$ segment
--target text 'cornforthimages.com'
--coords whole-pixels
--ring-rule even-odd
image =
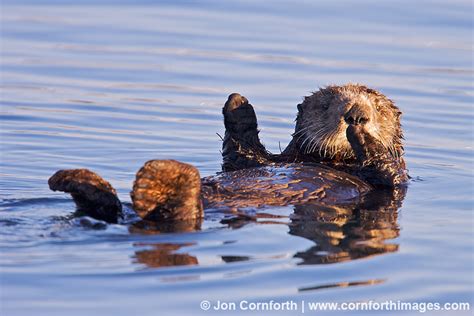
[[[228,301],[216,300],[214,301],[204,300],[200,302],[200,308],[205,311],[218,311],[222,312],[229,311],[234,311],[259,312],[264,311],[268,312],[277,311],[290,311],[303,313],[308,313],[320,311],[416,311],[420,313],[424,313],[432,311],[449,311],[454,313],[458,311],[470,311],[471,306],[469,302],[406,302],[398,300],[376,301],[371,300],[360,302],[320,302],[300,300],[301,301],[293,300],[279,301],[275,300],[263,301],[250,301],[246,300],[236,301]]]

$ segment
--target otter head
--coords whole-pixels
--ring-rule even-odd
[[[131,194],[134,209],[142,219],[157,222],[179,221],[196,219],[203,217],[203,210],[200,193],[201,193],[201,182],[199,172],[196,168],[190,165],[173,160],[152,160],[147,162],[137,173]]]
[[[358,129],[370,134],[375,139],[395,157],[400,157],[403,151],[401,141],[403,137],[400,122],[401,112],[390,99],[378,92],[361,85],[353,84],[348,84],[343,86],[329,86],[314,93],[310,96],[304,98],[303,102],[298,105],[298,113],[295,132],[293,136],[298,152],[305,155],[317,155],[324,160],[342,160],[354,158],[354,153],[346,136],[346,131],[349,126],[358,126]]]

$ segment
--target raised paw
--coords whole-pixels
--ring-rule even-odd
[[[118,218],[122,216],[122,206],[117,196],[114,188],[105,180],[95,173],[87,169],[58,170],[53,176],[49,178],[48,183],[51,190],[56,191],[60,191],[70,193],[79,211],[91,217],[111,223],[118,223]]]
[[[245,97],[237,93],[232,93],[234,94],[229,95],[228,99],[225,104],[223,110],[224,120],[224,124],[227,132],[236,135],[245,135],[248,131],[252,131],[257,130],[257,120],[255,112],[252,106]]]
[[[362,163],[374,157],[378,153],[382,153],[386,151],[381,143],[380,143],[365,130],[363,126],[359,125],[349,125],[346,131],[346,136],[351,146],[358,161],[362,162]]]
[[[259,166],[267,162],[269,156],[268,152],[260,141],[258,135],[259,134],[257,120],[254,109],[245,97],[237,93],[232,93],[228,98],[223,108],[224,124],[226,129],[222,147],[223,163],[223,171],[229,171]]]
[[[203,211],[200,193],[201,191],[201,182],[199,172],[196,168],[190,165],[173,160],[152,160],[147,162],[137,173],[131,194],[134,209],[142,219],[158,222],[184,220],[203,217]]]
[[[233,93],[229,95],[228,99],[225,104],[224,108],[224,112],[228,112],[236,109],[243,105],[248,104],[248,102],[247,98],[243,96],[238,93]]]
[[[358,176],[373,185],[377,186],[390,187],[392,188],[403,184],[407,182],[409,178],[405,166],[404,161],[393,157],[389,150],[373,137],[360,125],[349,125],[346,131],[346,137],[350,143],[356,157],[360,164],[360,169],[358,172]]]

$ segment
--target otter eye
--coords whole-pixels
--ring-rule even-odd
[[[376,110],[379,111],[381,110],[381,106],[377,104],[376,106]]]

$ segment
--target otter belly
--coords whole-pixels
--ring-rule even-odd
[[[296,164],[291,164],[268,166],[222,173],[202,179],[202,197],[205,208],[236,207],[262,207],[267,205],[278,206],[288,205],[311,204],[341,205],[358,203],[361,197],[372,189],[370,185],[359,179],[347,173],[318,164]]]

